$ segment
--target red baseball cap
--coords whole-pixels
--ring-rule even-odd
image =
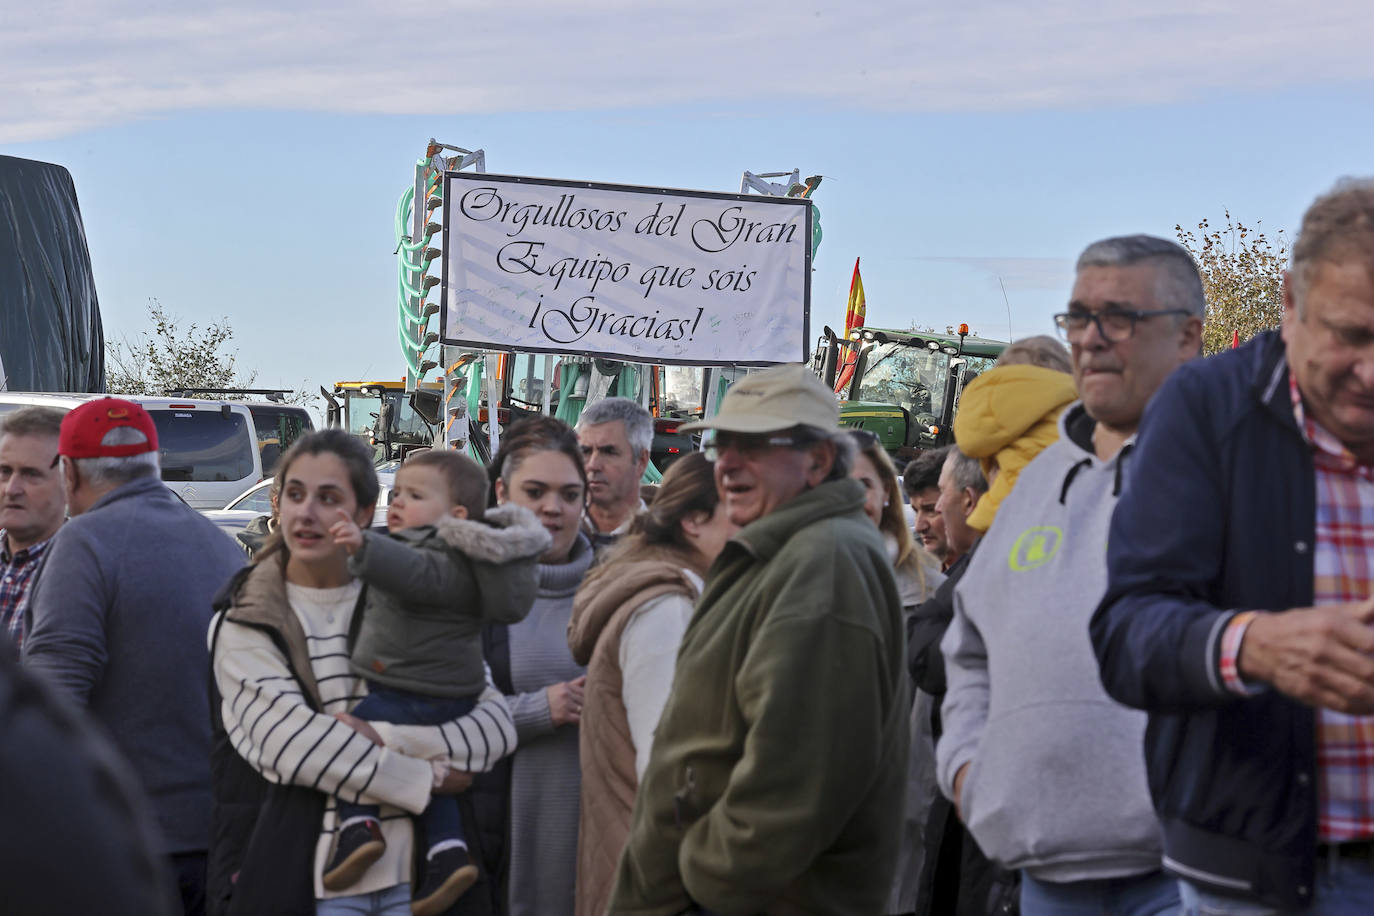
[[[58,449],[58,454],[74,459],[113,457],[124,457],[158,451],[158,440],[156,427],[150,415],[139,404],[116,398],[107,397],[87,402],[69,412],[62,421]],[[146,436],[146,442],[120,445],[102,445],[102,439],[110,430],[125,427],[138,430]]]

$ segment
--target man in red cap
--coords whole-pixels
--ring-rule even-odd
[[[102,723],[141,780],[160,831],[161,846],[179,880],[185,913],[203,913],[205,862],[211,802],[209,772],[210,742],[206,640],[214,594],[244,563],[234,541],[178,499],[160,480],[157,430],[147,411],[132,402],[104,397],[83,404],[63,418],[58,446],[71,519],[52,541],[45,564],[31,591],[24,663],[77,701]]]

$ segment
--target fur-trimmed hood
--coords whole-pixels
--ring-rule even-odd
[[[449,517],[441,520],[435,527],[437,536],[446,544],[477,562],[499,564],[541,556],[549,550],[552,544],[551,537],[532,511],[511,503],[486,510],[482,520],[461,519]]]

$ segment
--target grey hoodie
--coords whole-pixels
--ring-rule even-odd
[[[1103,690],[1088,633],[1088,623],[1106,588],[1106,550],[1109,524],[1120,488],[1122,460],[1129,460],[1130,443],[1110,461],[1102,462],[1089,450],[1091,422],[1077,402],[1060,417],[1060,440],[1041,453],[1021,473],[955,591],[954,618],[941,645],[947,667],[948,691],[942,709],[944,733],[936,750],[941,790],[952,799],[954,778],[962,766],[972,763],[962,789],[962,812],[967,827],[987,856],[1008,868],[1024,869],[1035,879],[1058,882],[1121,877],[1159,870],[1161,857],[1159,829],[1148,792],[1142,745],[1146,715],[1115,703]],[[1070,430],[1089,442],[1074,442]]]

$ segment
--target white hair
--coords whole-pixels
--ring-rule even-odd
[[[578,429],[615,421],[622,421],[630,447],[636,458],[641,453],[650,451],[654,434],[652,416],[640,405],[631,399],[620,397],[611,397],[594,402],[581,413],[577,425]]]
[[[144,453],[120,457],[103,457],[74,459],[73,463],[81,478],[94,486],[119,485],[144,476],[158,476],[160,472],[159,453],[155,450]],[[140,430],[130,427],[116,427],[105,433],[101,440],[102,446],[116,446],[142,444],[148,441],[146,435]]]

